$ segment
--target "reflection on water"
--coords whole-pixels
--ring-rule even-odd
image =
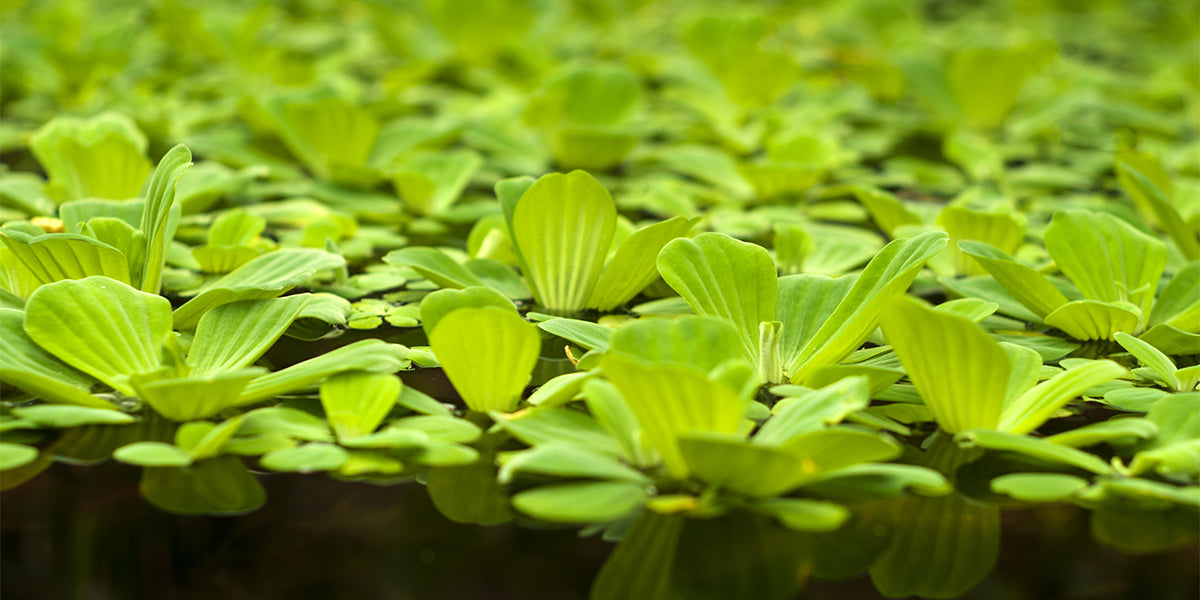
[[[493,526],[455,524],[441,515],[422,487],[414,485],[382,487],[294,475],[266,475],[261,482],[271,498],[263,508],[239,517],[187,517],[161,512],[142,500],[138,470],[119,465],[85,468],[57,464],[40,477],[3,494],[2,593],[5,598],[37,599],[78,598],[514,598],[676,599],[873,598],[881,594],[979,598],[1136,598],[1189,599],[1198,593],[1196,547],[1132,556],[1094,542],[1089,532],[1089,513],[1076,507],[1055,505],[1004,511],[958,494],[940,498],[909,498],[856,505],[853,520],[835,533],[800,533],[783,528],[759,513],[733,512],[710,520],[644,513],[628,526],[616,547],[599,536],[580,537],[571,529],[546,529],[510,523]],[[194,473],[161,471],[149,477],[163,489],[175,486],[197,502],[238,504],[247,500],[212,479],[222,465],[214,463]],[[965,459],[959,450],[934,446],[915,460],[948,471]],[[509,515],[459,504],[447,510],[459,520],[505,521]],[[440,485],[459,486],[475,479],[465,472],[444,474]],[[1128,513],[1102,519],[1136,519]]]

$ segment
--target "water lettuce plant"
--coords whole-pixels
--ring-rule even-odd
[[[867,577],[884,596],[956,597],[968,593],[1004,554],[1002,510],[1050,504],[1079,507],[1097,543],[1139,552],[1189,547],[1199,532],[1200,180],[1196,169],[1195,12],[1125,3],[1085,8],[981,2],[946,10],[900,1],[717,6],[702,2],[590,2],[544,12],[519,1],[332,4],[302,0],[288,4],[217,2],[191,7],[78,2],[20,2],[0,12],[4,118],[0,130],[0,486],[8,495],[45,470],[114,460],[141,469],[139,491],[159,510],[191,515],[248,513],[267,501],[261,476],[291,482],[303,476],[423,487],[439,512],[463,524],[539,523],[620,541],[592,589],[595,598],[791,597],[811,578]]]

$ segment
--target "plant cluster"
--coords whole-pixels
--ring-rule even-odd
[[[780,524],[817,547],[883,520],[896,530],[869,555],[824,573],[868,571],[885,595],[955,596],[972,587],[989,569],[917,568],[900,560],[937,533],[915,527],[912,515],[933,511],[964,536],[996,541],[999,508],[1066,501],[1091,509],[1097,539],[1141,551],[1194,542],[1200,527],[1200,124],[1194,7],[1138,3],[986,3],[958,14],[904,0],[754,8],[674,2],[296,2],[153,2],[135,6],[66,0],[5,5],[0,139],[0,365],[4,395],[0,423],[0,481],[10,489],[59,461],[94,463],[112,459],[144,468],[140,490],[154,506],[185,514],[241,514],[266,501],[253,470],[310,473],[386,485],[420,481],[449,519],[489,525],[517,518],[568,524],[624,540],[594,590],[601,597],[627,597],[650,576],[664,598],[684,523],[728,514]]]

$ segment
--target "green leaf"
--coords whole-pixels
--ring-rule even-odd
[[[341,256],[320,250],[308,248],[291,248],[263,254],[202,288],[201,293],[178,308],[174,312],[174,327],[179,330],[190,330],[195,328],[203,314],[214,307],[240,300],[263,299],[275,298],[306,282],[319,272],[344,266],[346,262]]]
[[[137,196],[151,168],[145,157],[147,139],[132,120],[123,115],[109,112],[88,119],[60,116],[49,121],[35,133],[29,143],[30,149],[49,175],[50,185],[65,200],[88,198],[128,199]]]
[[[134,395],[126,379],[131,375],[150,372],[158,369],[163,344],[171,330],[170,303],[163,297],[138,291],[129,286],[108,278],[96,276],[78,280],[66,280],[42,286],[30,298],[26,306],[25,330],[33,341],[64,362],[96,378],[126,395]]]
[[[950,205],[944,208],[939,215],[938,223],[951,237],[950,249],[955,265],[955,271],[964,274],[979,274],[979,267],[962,255],[958,244],[959,240],[975,240],[988,243],[1006,255],[1014,252],[1023,240],[1025,231],[1024,223],[1010,214],[980,212],[961,206]]]
[[[1158,432],[1157,426],[1151,421],[1141,418],[1113,418],[1108,420],[1089,424],[1061,433],[1046,437],[1046,441],[1077,448],[1083,448],[1106,442],[1123,445],[1139,440],[1154,438]]]
[[[812,371],[822,366],[836,363],[858,348],[877,327],[881,313],[892,300],[902,295],[924,266],[925,262],[945,247],[947,236],[941,232],[928,232],[915,237],[896,240],[890,243],[871,261],[840,303],[787,367],[787,373],[792,383],[802,383]],[[791,319],[780,318],[786,323]]]
[[[188,452],[194,460],[201,460],[215,457],[219,455],[226,443],[230,441],[240,428],[243,422],[242,417],[236,417],[217,423],[206,421],[191,421],[180,426],[176,431],[175,442],[178,447]]]
[[[161,442],[146,441],[125,445],[113,452],[113,458],[124,463],[145,467],[185,467],[193,464],[193,458],[189,453],[173,445]]]
[[[264,467],[274,471],[308,473],[319,471],[330,471],[341,467],[349,458],[347,451],[333,444],[314,442],[291,448],[274,450],[262,456],[259,463]]]
[[[1193,333],[1200,332],[1200,298],[1196,297],[1195,291],[1200,285],[1200,261],[1192,261],[1178,270],[1156,298],[1148,321],[1148,325],[1170,324]]]
[[[821,532],[838,530],[850,516],[850,511],[844,507],[830,502],[799,498],[777,498],[754,504],[754,509],[771,516],[790,529],[798,531],[812,531]]]
[[[1117,332],[1113,337],[1123,348],[1138,359],[1140,363],[1154,371],[1171,389],[1179,391],[1188,391],[1182,389],[1179,380],[1176,375],[1177,370],[1175,364],[1165,355],[1153,346],[1137,338],[1122,332]]]
[[[248,384],[266,371],[262,368],[248,368],[231,371],[218,371],[205,376],[175,377],[164,378],[158,373],[131,377],[131,384],[138,395],[159,414],[174,421],[184,421],[207,418],[237,404]]]
[[[805,392],[801,395],[784,399],[777,403],[772,410],[772,415],[751,440],[759,445],[780,446],[795,438],[840,422],[851,413],[866,408],[869,403],[867,378],[863,376],[852,376],[837,381],[818,390]]]
[[[46,401],[92,407],[114,409],[115,405],[88,393],[94,380],[63,363],[34,343],[23,329],[24,314],[21,310],[0,309],[0,368],[5,384],[19,388]]]
[[[991,481],[990,487],[993,492],[1007,495],[1019,500],[1034,502],[1048,502],[1068,500],[1077,492],[1087,487],[1088,481],[1071,475],[1052,473],[1015,473],[997,477]]]
[[[954,488],[944,476],[934,469],[913,465],[883,463],[860,463],[819,475],[804,486],[806,491],[824,496],[853,500],[862,499],[898,498],[908,489],[925,496],[941,496],[951,493]]]
[[[675,217],[637,230],[622,242],[613,256],[608,262],[585,303],[586,307],[608,312],[624,304],[657,278],[656,259],[663,247],[672,240],[686,236],[700,219],[694,218]]]
[[[330,376],[320,386],[320,397],[326,416],[339,439],[355,437],[373,432],[383,420],[394,405],[403,385],[399,378],[391,374],[350,371]]]
[[[1114,304],[1091,300],[1077,300],[1063,305],[1044,317],[1045,323],[1061,330],[1077,340],[1111,340],[1116,333],[1137,331],[1142,316],[1133,305],[1128,303]]]
[[[584,385],[583,392],[588,409],[602,429],[603,439],[615,440],[619,446],[614,453],[622,455],[626,460],[639,467],[646,467],[658,463],[657,458],[648,446],[639,426],[635,415],[617,389],[607,380],[591,378]]]
[[[677,440],[681,434],[694,432],[735,433],[740,423],[743,407],[736,391],[721,383],[710,380],[702,372],[690,367],[669,364],[654,365],[615,354],[607,354],[600,361],[605,375],[620,392],[641,426],[646,444],[658,451],[673,476],[681,478],[687,476],[689,471],[679,449]]]
[[[804,273],[833,276],[839,276],[868,262],[883,246],[883,241],[877,234],[860,228],[841,226],[812,224],[807,226],[808,232],[813,241],[813,249],[805,257],[803,267]]]
[[[265,102],[263,108],[272,120],[272,124],[291,153],[302,161],[308,170],[321,179],[359,183],[369,157],[380,132],[380,126],[373,112],[341,98],[326,87],[315,90],[276,96]]]
[[[470,408],[479,411],[512,411],[519,402],[538,357],[541,343],[536,326],[526,321],[512,311],[489,306],[481,308],[470,307],[453,310],[440,319],[430,335],[430,346],[451,382]]]
[[[602,352],[607,350],[614,332],[612,328],[587,321],[563,318],[554,318],[538,323],[539,328],[552,334],[562,338],[587,350],[598,350]]]
[[[473,442],[479,438],[481,434],[480,427],[467,420],[447,415],[424,415],[406,417],[390,422],[387,427],[386,431],[408,430],[422,432],[430,439],[437,442],[460,443],[464,444]]]
[[[569,478],[584,478],[628,482],[643,485],[651,484],[651,480],[640,472],[627,466],[609,455],[595,452],[577,446],[548,443],[527,450],[501,455],[501,467],[497,480],[502,484],[507,484],[512,481],[514,474],[521,472]]]
[[[1115,167],[1120,185],[1127,195],[1133,198],[1144,214],[1148,212],[1154,216],[1187,261],[1200,258],[1200,239],[1192,227],[1185,223],[1177,208],[1172,204],[1164,190],[1130,161],[1130,156],[1119,155]]]
[[[463,190],[484,163],[480,155],[470,150],[452,150],[441,152],[420,152],[405,158],[391,175],[392,182],[408,208],[419,214],[438,214],[449,208],[460,196]]]
[[[672,364],[692,367],[706,373],[731,360],[740,360],[742,356],[737,349],[739,342],[738,332],[727,322],[716,318],[700,316],[685,316],[674,320],[652,319],[639,320],[620,327],[612,334],[609,346],[611,352],[620,354],[654,364]]]
[[[922,222],[920,218],[906,207],[897,197],[887,191],[867,186],[855,186],[853,192],[858,201],[865,206],[880,229],[890,237],[896,237],[896,229],[905,225],[920,225]]]
[[[776,318],[783,323],[782,337],[779,341],[782,360],[786,368],[795,363],[804,349],[846,297],[856,280],[855,276],[845,276],[834,279],[819,275],[797,275],[781,277],[777,280]]]
[[[1036,43],[1021,47],[981,46],[961,48],[952,53],[946,66],[946,79],[951,93],[970,125],[978,129],[993,129],[998,127],[1014,106],[1025,81],[1039,70],[1039,56],[1042,47]]]
[[[0,442],[0,471],[5,471],[26,465],[35,461],[39,457],[39,452],[37,448],[30,446],[5,442]]]
[[[1117,302],[1130,302],[1140,310],[1142,315],[1149,315],[1153,298],[1167,259],[1167,251],[1162,243],[1112,215],[1078,210],[1065,210],[1055,213],[1044,235],[1046,248],[1058,267],[1079,289],[1085,298],[1108,303]]]
[[[3,258],[3,272],[7,280],[5,287],[23,299],[27,299],[41,285],[67,279],[73,280],[95,275],[108,277],[126,284],[131,283],[127,259],[120,251],[105,243],[78,234],[48,234],[21,240],[6,232],[0,232],[0,240],[5,247],[0,253]]]
[[[240,436],[273,435],[281,435],[301,440],[330,442],[334,440],[328,422],[310,413],[287,407],[268,407],[247,412],[242,417],[242,425],[239,431]]]
[[[313,297],[308,294],[272,299],[238,301],[218,306],[208,311],[200,318],[187,358],[193,376],[200,377],[243,368],[254,362],[274,344],[300,315]]]
[[[423,277],[441,288],[448,289],[459,289],[475,286],[486,286],[482,280],[442,251],[432,248],[410,247],[391,251],[383,258],[384,262],[395,265],[410,267]]]
[[[978,429],[971,429],[958,433],[954,440],[963,448],[979,447],[994,450],[1014,452],[1054,464],[1064,464],[1102,475],[1110,474],[1114,471],[1109,464],[1096,456],[1070,447],[1064,446],[1042,439],[1011,433]]]
[[[616,208],[607,190],[585,171],[574,171],[566,175],[555,173],[540,178],[522,194],[513,211],[511,221],[512,240],[519,249],[524,272],[538,304],[550,310],[561,311],[576,311],[584,308],[601,274],[616,225]]]
[[[512,498],[513,506],[522,512],[539,519],[552,522],[579,523],[601,523],[615,520],[635,510],[645,502],[647,495],[643,485],[618,482],[596,482],[592,483],[577,483],[545,486],[515,494]]]
[[[900,454],[902,447],[883,434],[844,427],[835,427],[811,432],[791,438],[779,448],[789,453],[803,463],[807,481],[815,476],[861,463],[890,460]]]
[[[1003,431],[1020,434],[1028,433],[1040,426],[1060,408],[1087,390],[1125,375],[1127,370],[1110,360],[1098,360],[1077,368],[1069,369],[1030,389],[1010,403],[1006,403],[996,428]]]
[[[143,291],[156,294],[160,292],[167,247],[170,240],[170,232],[169,221],[175,199],[176,187],[180,178],[191,164],[192,155],[187,147],[181,144],[172,148],[161,160],[149,180],[145,203],[139,228],[145,237],[145,250],[142,254],[144,262],[142,270],[137,278],[139,288]]]
[[[1039,273],[1030,268],[1015,261],[1005,253],[989,244],[977,241],[961,241],[958,245],[962,252],[974,258],[1007,291],[1018,301],[1041,319],[1070,301],[1052,283]]]
[[[780,448],[753,444],[735,436],[705,432],[685,432],[678,435],[678,448],[692,478],[741,494],[763,498],[776,496],[788,492],[816,474],[818,468],[815,463],[809,463]]]
[[[510,413],[491,413],[497,424],[514,437],[530,446],[551,445],[572,445],[588,450],[616,456],[621,454],[621,450],[611,436],[591,417],[585,413],[565,408],[548,408],[537,407]]]
[[[995,428],[1000,421],[1010,374],[1010,365],[1006,351],[977,325],[964,318],[938,312],[910,299],[900,297],[882,317],[883,330],[917,390],[942,429],[952,433],[972,428]]]
[[[288,392],[306,388],[317,384],[328,376],[344,371],[360,370],[376,373],[394,373],[409,364],[406,359],[407,349],[397,344],[390,344],[378,339],[365,339],[255,379],[248,384],[236,403],[243,405],[272,397]]]
[[[430,336],[443,317],[459,308],[475,308],[494,307],[511,313],[515,316],[519,314],[514,304],[501,293],[488,287],[473,286],[458,290],[449,289],[436,291],[425,296],[420,303],[420,319],[426,335]]]
[[[513,514],[503,487],[497,482],[496,469],[490,456],[486,456],[468,465],[437,467],[430,469],[426,479],[426,488],[434,505],[442,515],[454,522],[490,525],[512,521]]]
[[[138,420],[133,416],[116,410],[64,405],[41,404],[30,406],[13,408],[12,413],[20,418],[33,423],[40,427],[61,428],[77,427],[85,425],[98,424],[124,424],[133,423]]]
[[[776,301],[776,274],[774,262],[767,251],[759,246],[739,241],[727,235],[718,233],[703,233],[691,239],[677,239],[667,244],[658,256],[658,268],[664,280],[683,297],[697,314],[721,318],[733,324],[740,334],[744,356],[754,364],[759,364],[759,323],[774,320]]]

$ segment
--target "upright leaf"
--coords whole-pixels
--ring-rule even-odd
[[[162,159],[149,180],[145,203],[139,228],[145,237],[144,265],[138,280],[140,290],[157,294],[161,290],[162,272],[166,258],[167,245],[172,241],[168,238],[168,222],[175,199],[176,188],[179,180],[191,163],[192,156],[190,150],[181,144],[172,148]]]
[[[692,239],[677,239],[666,245],[658,257],[658,268],[664,280],[683,297],[697,314],[718,317],[732,323],[740,333],[744,356],[754,364],[759,363],[759,323],[774,320],[776,300],[776,274],[774,262],[767,251],[760,246],[739,241],[727,235],[718,233],[703,233]]]
[[[517,406],[538,357],[540,342],[536,326],[510,311],[493,307],[456,309],[442,317],[430,334],[430,346],[451,382],[471,410],[510,412]]]

